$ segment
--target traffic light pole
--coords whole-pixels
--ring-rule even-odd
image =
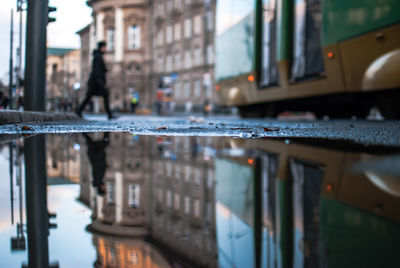
[[[46,29],[48,21],[48,0],[28,0],[27,24],[26,29],[26,52],[25,75],[25,87],[24,98],[25,110],[30,111],[45,111],[46,71]]]
[[[24,141],[25,159],[25,183],[27,224],[28,242],[28,267],[33,268],[44,268],[49,267],[48,236],[49,228],[47,205],[47,186],[46,163],[45,137],[42,135],[30,137]]]
[[[9,101],[9,106],[11,110],[12,108],[13,100],[12,96],[13,90],[13,78],[14,74],[13,60],[13,41],[14,29],[13,20],[14,22],[13,15],[13,10],[11,10],[10,35],[10,52],[9,71],[9,97],[8,95]]]

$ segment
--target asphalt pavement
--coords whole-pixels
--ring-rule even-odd
[[[29,135],[43,133],[71,133],[94,132],[127,132],[138,135],[177,136],[217,136],[234,137],[250,139],[276,139],[280,138],[287,139],[301,139],[318,141],[322,142],[327,141],[356,144],[364,146],[380,146],[400,148],[400,121],[378,121],[356,120],[336,120],[294,121],[267,119],[241,119],[237,117],[191,117],[187,116],[179,117],[135,116],[120,116],[117,120],[107,121],[104,116],[85,116],[86,120],[31,123],[8,124],[0,126],[0,134],[16,135],[21,134]]]

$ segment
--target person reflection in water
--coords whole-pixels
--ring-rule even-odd
[[[106,162],[106,149],[109,144],[109,133],[103,133],[103,140],[93,141],[92,138],[85,133],[83,133],[84,138],[85,138],[88,149],[87,153],[90,162],[92,166],[92,174],[93,178],[92,185],[96,188],[99,195],[104,196],[105,194],[105,185],[103,181],[107,165]]]

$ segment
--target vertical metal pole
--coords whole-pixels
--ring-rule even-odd
[[[25,140],[24,144],[25,156],[25,173],[26,201],[28,244],[28,262],[30,268],[44,268],[49,267],[48,238],[49,225],[47,207],[47,183],[45,157],[45,136],[41,135],[39,136],[35,136]]]
[[[17,11],[18,11],[20,15],[19,22],[19,46],[17,55],[18,59],[18,71],[16,85],[20,92],[18,93],[21,94],[21,85],[20,80],[22,77],[22,24],[23,14],[22,3],[18,2],[18,7]]]
[[[10,183],[10,192],[11,210],[11,220],[12,226],[14,223],[14,190],[13,185],[14,187],[13,174],[13,164],[14,166],[13,157],[13,149],[12,142],[10,142],[9,145],[9,165]]]
[[[22,186],[23,188],[22,179],[22,165],[21,161],[22,155],[21,149],[19,144],[17,144],[17,153],[16,151],[17,157],[17,161],[16,166],[17,164],[18,169],[16,172],[17,179],[17,183],[19,187],[19,214],[20,224],[23,225],[23,200],[22,193],[23,195]]]
[[[25,110],[30,111],[45,111],[46,70],[46,30],[48,19],[48,0],[28,0],[27,24],[26,29],[26,53],[25,76],[25,92],[24,96]]]
[[[13,28],[13,9],[11,9],[11,13],[10,30],[10,53],[9,72],[9,108],[12,109],[13,98],[12,97],[13,78],[13,55],[13,36],[14,32]]]

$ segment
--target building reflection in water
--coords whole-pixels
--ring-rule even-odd
[[[349,152],[334,148],[326,148],[282,141],[248,140],[221,138],[133,136],[129,134],[113,133],[107,137],[110,146],[105,146],[106,160],[104,175],[105,194],[101,194],[94,188],[92,171],[87,138],[79,137],[80,146],[79,155],[74,158],[80,160],[80,201],[92,209],[92,222],[87,228],[93,235],[93,242],[97,252],[96,267],[166,267],[173,266],[216,267],[348,267],[374,267],[384,264],[387,268],[400,266],[395,250],[400,240],[400,203],[398,174],[386,174],[379,169],[372,171],[365,168],[352,169],[353,164],[379,160],[383,156],[361,152]],[[104,134],[88,134],[91,140],[104,141]],[[72,142],[69,148],[77,147]]]

